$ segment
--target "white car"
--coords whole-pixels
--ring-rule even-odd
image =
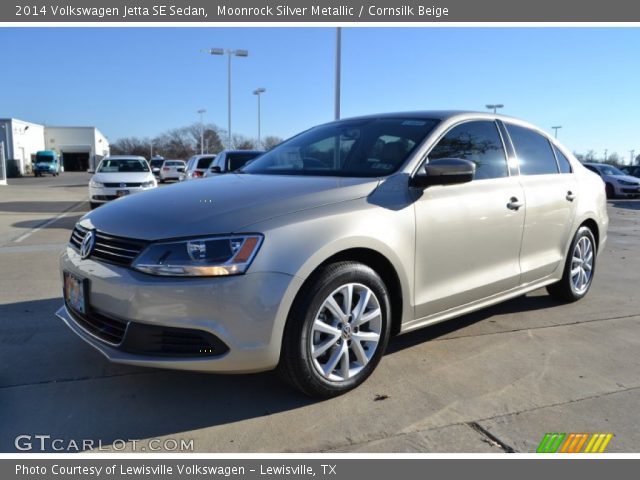
[[[111,200],[157,187],[157,183],[145,158],[137,156],[112,156],[103,158],[89,184],[89,195],[91,208],[93,209]]]
[[[614,166],[608,164],[596,163],[584,163],[584,166],[600,176],[605,184],[607,198],[625,197],[640,196],[640,179],[625,173]]]
[[[161,184],[168,180],[179,180],[184,173],[186,167],[186,163],[182,160],[165,160],[161,167],[159,171],[159,177]]]
[[[180,177],[180,181],[186,181],[204,177],[207,170],[216,157],[216,154],[205,154],[201,155],[195,155],[190,158],[187,164],[184,174]]]

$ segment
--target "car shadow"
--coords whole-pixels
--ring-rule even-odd
[[[65,212],[82,203],[78,201],[9,201],[7,202],[0,202],[0,212],[23,213],[53,213],[57,214]]]
[[[618,208],[636,210],[640,210],[640,200],[621,199],[619,200],[609,200],[608,203],[611,206]]]
[[[46,224],[52,219],[48,218],[43,218],[31,220],[27,220],[14,223],[10,226],[17,228],[28,229],[38,228],[49,229],[67,229],[71,231],[82,216],[86,215],[86,211],[81,211],[79,213],[62,217],[52,223]]]
[[[83,439],[110,446],[114,441],[145,439],[168,435],[177,440],[188,440],[190,431],[266,417],[273,414],[307,407],[320,401],[304,396],[282,382],[274,372],[238,375],[221,375],[142,368],[112,364],[70,331],[54,314],[62,302],[59,298],[0,305],[0,363],[7,368],[0,369],[0,411],[4,420],[0,423],[0,451],[16,452],[15,437],[26,434],[42,434],[61,439],[66,444],[72,440],[81,445]],[[543,309],[557,305],[548,296],[524,297],[454,320],[392,339],[387,355],[453,332],[497,314]]]

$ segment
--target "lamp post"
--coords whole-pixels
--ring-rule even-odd
[[[493,110],[493,113],[496,114],[498,109],[504,108],[504,105],[502,104],[485,104],[486,108],[490,110]]]
[[[557,138],[558,130],[562,128],[562,126],[558,125],[559,126],[554,126],[550,127],[554,130],[554,138],[558,139]]]
[[[203,116],[205,112],[206,114],[206,109],[201,109],[197,110],[197,112],[200,116],[200,144],[201,156],[204,152],[204,129]]]
[[[260,101],[261,94],[266,92],[266,89],[261,87],[261,88],[254,89],[253,94],[257,96],[258,106],[258,147],[260,148],[262,147],[261,138],[261,99]]]
[[[208,52],[212,55],[228,55],[228,148],[232,148],[232,141],[231,118],[231,56],[243,57],[247,57],[249,53],[248,50],[244,50],[240,49],[234,50],[219,48],[211,48]]]
[[[335,69],[335,88],[334,111],[334,119],[339,121],[340,117],[341,86],[341,27],[336,27],[336,38]]]

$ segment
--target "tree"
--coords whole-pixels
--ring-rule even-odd
[[[269,150],[273,148],[282,142],[283,140],[282,138],[277,136],[269,135],[264,138],[262,142],[264,150]]]
[[[200,144],[201,138],[201,128],[204,128],[203,137],[204,148],[202,150],[208,153],[217,153],[223,150],[223,145],[220,137],[224,135],[226,136],[226,131],[212,123],[202,125],[199,123],[195,123],[185,128],[189,133],[195,146],[195,150],[200,154],[201,148]]]
[[[585,162],[585,156],[582,154],[575,152],[573,152],[573,153],[577,160],[581,162]]]
[[[617,152],[612,152],[612,153],[608,155],[606,161],[605,159],[605,163],[610,164],[616,166],[620,163],[620,158]]]
[[[110,144],[110,155],[130,155],[143,156],[148,159],[151,147],[151,139],[142,139],[135,137],[126,137],[118,140]]]
[[[256,148],[256,141],[240,134],[234,134],[232,140],[235,149],[240,150],[252,150]]]
[[[584,158],[585,158],[585,161],[590,162],[594,162],[596,159],[596,154],[594,150],[589,150],[586,154]]]

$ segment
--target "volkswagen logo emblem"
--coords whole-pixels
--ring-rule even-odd
[[[120,187],[122,188],[124,188],[128,185],[125,183],[120,183]]]
[[[95,234],[93,230],[89,230],[86,234],[81,244],[80,249],[80,255],[82,259],[88,258],[92,252],[95,244]]]

